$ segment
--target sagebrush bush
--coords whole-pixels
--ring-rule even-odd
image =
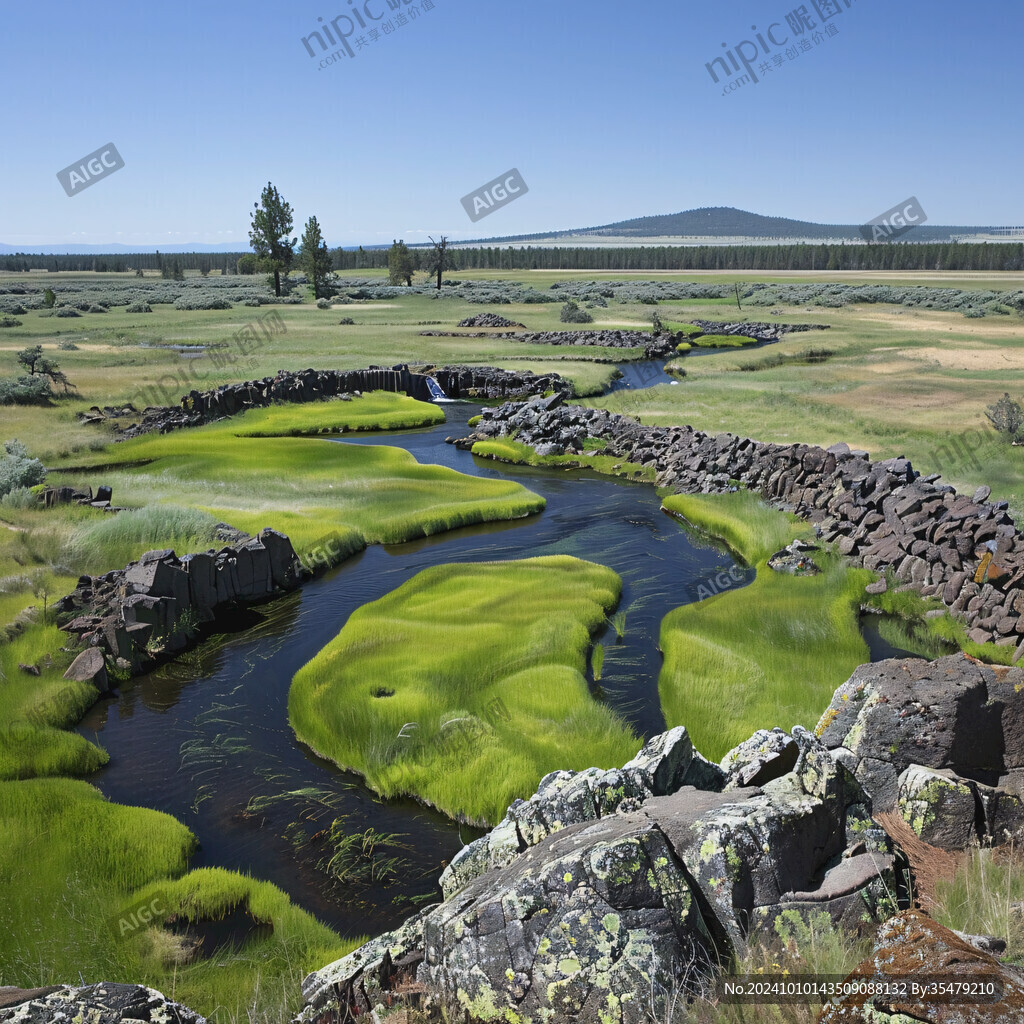
[[[575,300],[568,300],[562,307],[560,314],[560,321],[567,323],[589,323],[593,322],[593,316],[584,309],[581,309]]]
[[[3,442],[3,452],[0,456],[0,498],[17,489],[32,487],[43,482],[46,472],[41,462],[37,459],[31,458],[25,445],[15,439]]]
[[[201,295],[182,296],[175,301],[174,306],[175,310],[226,310],[232,308],[232,303],[219,296],[199,294]]]
[[[152,313],[152,308],[147,302],[137,302],[127,305],[126,312],[131,313]]]
[[[0,317],[0,328],[8,328],[21,326],[23,322],[12,316],[4,315]]]
[[[38,376],[24,375],[24,376],[0,378],[0,405],[44,405],[54,396],[45,378]]]

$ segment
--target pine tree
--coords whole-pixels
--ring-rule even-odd
[[[411,286],[414,269],[413,257],[403,240],[394,241],[388,255],[389,282],[393,285],[400,285],[404,280],[407,285]]]
[[[293,228],[292,206],[283,200],[275,186],[269,182],[261,195],[261,201],[254,204],[254,211],[251,215],[250,244],[254,252],[260,260],[263,268],[273,275],[276,297],[281,295],[281,273],[288,274],[293,260],[297,239],[287,237]]]
[[[332,273],[332,257],[323,238],[316,216],[311,216],[306,223],[299,254],[299,266],[305,272],[313,287],[314,299],[325,298],[330,294],[330,281]]]

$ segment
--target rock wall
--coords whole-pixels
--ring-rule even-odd
[[[606,454],[656,469],[657,484],[683,493],[718,493],[730,490],[737,482],[761,493],[768,502],[795,512],[814,524],[823,540],[837,543],[838,551],[871,570],[893,569],[898,579],[926,596],[937,597],[967,624],[971,640],[1016,646],[1016,658],[1024,654],[1024,542],[1007,510],[1007,502],[989,502],[990,488],[980,487],[971,498],[940,482],[938,474],[922,477],[905,457],[872,462],[867,453],[839,443],[827,449],[803,444],[767,444],[727,433],[712,435],[687,427],[648,427],[615,413],[563,404],[559,395],[485,410],[475,432],[460,445],[517,431],[517,440],[538,447],[544,454],[581,453],[586,438],[604,438]]]
[[[722,322],[698,319],[688,321],[707,334],[751,337],[759,341],[779,341],[787,334],[817,330],[829,330],[830,324],[775,324],[755,322],[736,322],[728,321]]]
[[[539,375],[523,370],[511,371],[485,366],[426,366],[413,370],[403,363],[389,368],[375,366],[349,371],[308,369],[292,373],[280,372],[275,376],[229,385],[206,391],[192,390],[181,399],[179,408],[154,407],[145,410],[141,421],[130,425],[119,433],[122,439],[152,432],[164,432],[198,425],[253,408],[265,407],[278,402],[310,402],[356,392],[382,390],[407,394],[424,402],[431,398],[426,382],[428,376],[434,377],[449,397],[482,399],[521,398],[551,391],[567,395],[574,393],[571,382],[554,373]]]
[[[85,646],[97,648],[135,672],[162,655],[184,650],[201,624],[212,622],[230,607],[262,601],[296,587],[300,579],[300,563],[287,536],[266,528],[246,543],[177,558],[172,550],[152,550],[124,568],[98,576],[81,576],[75,590],[56,604],[65,630]]]

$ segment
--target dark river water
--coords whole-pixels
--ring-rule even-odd
[[[403,446],[421,462],[445,465],[476,476],[513,478],[548,500],[545,512],[521,521],[465,528],[406,544],[370,548],[288,596],[244,613],[223,632],[94,706],[78,730],[110,751],[110,764],[90,778],[112,801],[164,810],[186,824],[201,842],[192,866],[220,866],[277,883],[297,903],[345,936],[373,934],[401,923],[422,901],[436,897],[439,871],[460,847],[480,834],[410,801],[380,801],[357,778],[318,758],[296,741],[287,721],[287,696],[293,674],[337,634],[353,610],[390,592],[420,571],[436,564],[566,554],[601,562],[622,575],[626,633],[620,643],[610,626],[600,638],[607,650],[600,687],[592,690],[647,737],[665,729],[656,690],[661,658],[657,645],[660,622],[668,610],[696,599],[698,587],[735,565],[728,553],[692,539],[662,511],[654,487],[576,471],[538,470],[483,461],[444,442],[448,435],[463,436],[476,405],[457,403],[444,406],[448,422],[435,428],[380,435],[358,435],[339,443]],[[328,854],[318,834],[342,817],[349,833],[371,828],[397,835],[402,863],[397,882],[340,885],[317,864]],[[664,374],[628,368],[618,387],[645,386],[667,380]]]

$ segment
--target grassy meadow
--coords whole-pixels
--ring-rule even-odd
[[[613,570],[564,555],[507,562],[444,565],[425,570],[394,591],[354,612],[337,637],[295,676],[289,700],[290,719],[298,737],[321,755],[362,774],[371,788],[385,796],[412,795],[464,821],[496,824],[514,798],[531,796],[541,778],[552,770],[618,766],[633,756],[641,743],[632,730],[590,695],[585,674],[591,637],[618,603],[622,582]]]
[[[699,530],[725,542],[758,575],[748,586],[723,591],[670,612],[663,620],[660,637],[665,660],[659,679],[659,692],[667,725],[685,725],[697,749],[715,761],[759,728],[813,726],[837,686],[848,678],[856,666],[868,660],[868,650],[857,623],[864,587],[875,576],[867,570],[852,569],[822,550],[811,555],[823,571],[818,576],[792,576],[769,569],[767,559],[794,539],[813,537],[811,529],[788,514],[772,510],[750,491],[721,495],[676,495],[664,498],[664,506]]]
[[[372,543],[422,536],[467,523],[532,514],[544,503],[521,487],[424,466],[395,448],[338,445],[317,434],[436,423],[440,410],[393,395],[261,410],[207,427],[115,444],[111,424],[80,421],[89,406],[171,404],[186,391],[308,367],[344,369],[401,362],[482,364],[562,373],[591,402],[654,424],[686,424],[778,442],[849,443],[879,458],[903,454],[968,493],[982,483],[1024,513],[1024,449],[1007,447],[987,429],[983,411],[1003,394],[1024,395],[1024,318],[867,303],[838,307],[779,301],[771,309],[718,298],[594,304],[589,328],[649,329],[652,310],[681,329],[692,318],[831,325],[760,349],[680,347],[680,384],[605,395],[615,369],[606,360],[637,358],[634,350],[528,345],[492,336],[422,337],[422,330],[455,331],[462,318],[494,310],[534,331],[562,330],[559,302],[479,305],[447,290],[441,294],[274,307],[286,328],[244,357],[233,347],[233,334],[262,316],[265,309],[183,310],[155,303],[150,314],[120,308],[59,320],[30,309],[0,331],[0,377],[17,374],[16,351],[39,343],[77,388],[49,406],[0,406],[0,441],[18,437],[51,471],[51,483],[112,484],[115,503],[132,509],[115,517],[75,506],[46,511],[13,500],[0,503],[0,960],[0,984],[35,985],[59,981],[144,980],[221,1023],[287,1019],[296,1007],[299,977],[338,956],[347,947],[270,885],[217,869],[187,870],[193,840],[183,825],[151,810],[109,804],[84,780],[108,754],[68,730],[95,698],[93,690],[61,679],[72,655],[44,610],[84,573],[103,573],[152,548],[205,549],[222,521],[249,532],[268,525],[288,533],[301,553],[330,536],[341,555]],[[589,694],[585,677],[590,636],[618,600],[619,579],[602,567],[569,559],[542,565],[450,566],[425,574],[353,616],[337,638],[295,678],[289,712],[299,737],[327,756],[360,770],[381,794],[411,793],[465,819],[494,821],[549,769],[621,764],[634,754],[639,740]],[[662,623],[665,668],[658,683],[668,724],[685,723],[702,752],[715,757],[759,727],[814,723],[834,686],[868,655],[855,620],[865,576],[823,556],[821,577],[795,578],[764,571],[764,559],[804,529],[743,493],[719,498],[669,498],[666,502],[759,569],[754,583],[677,610]],[[547,289],[560,282],[656,281],[880,284],[1007,290],[1021,287],[1024,274],[667,273],[482,271],[457,276]],[[242,906],[275,931],[236,950],[190,963],[180,943],[164,930],[149,929],[115,943],[102,923],[158,889],[174,914],[220,917]],[[58,296],[80,282],[133,286],[126,274],[0,274],[0,283],[53,287]],[[552,466],[512,439],[487,442],[490,457]],[[595,449],[583,456],[592,469],[631,474]],[[467,747],[436,743],[443,729],[474,737]],[[965,907],[988,876],[980,875],[954,897]],[[960,909],[959,926],[997,930]]]

